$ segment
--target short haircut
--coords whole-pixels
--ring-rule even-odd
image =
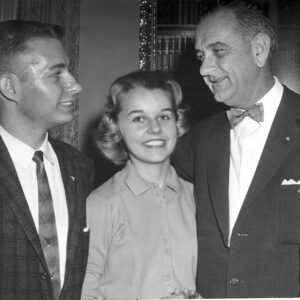
[[[64,28],[58,25],[54,25],[38,22],[31,21],[11,20],[6,21],[0,22],[0,74],[7,72],[18,73],[22,72],[24,66],[20,66],[16,65],[17,63],[16,58],[20,55],[29,51],[28,44],[31,41],[38,39],[54,39],[58,40],[62,42],[64,35]],[[24,74],[15,74],[18,75],[26,75]]]
[[[117,124],[118,118],[118,114],[121,110],[122,95],[129,93],[132,90],[138,87],[142,87],[148,90],[160,89],[169,93],[176,119],[178,137],[182,136],[188,129],[188,123],[185,114],[185,110],[178,108],[182,100],[182,91],[180,85],[168,75],[161,71],[135,71],[116,79],[113,83],[110,88],[105,110],[98,127],[94,134],[94,140],[97,148],[101,151],[104,156],[116,165],[122,165],[126,163],[129,158],[126,148],[123,142],[121,134]]]
[[[269,19],[265,16],[263,12],[258,6],[251,2],[241,1],[236,0],[219,6],[215,8],[211,11],[206,14],[203,18],[207,16],[215,14],[217,12],[228,11],[232,11],[236,17],[238,21],[238,25],[236,29],[241,35],[243,37],[248,38],[252,38],[256,35],[260,33],[264,33],[269,37],[270,41],[270,46],[269,57],[270,59],[276,50],[277,46],[277,39],[275,31]]]

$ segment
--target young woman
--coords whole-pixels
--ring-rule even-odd
[[[97,145],[104,155],[114,163],[120,165],[125,164],[124,168],[104,184],[90,194],[87,203],[88,226],[90,230],[90,246],[87,270],[81,299],[107,299],[176,298],[195,297],[195,280],[197,260],[197,249],[195,215],[195,206],[191,184],[179,178],[170,163],[170,156],[174,149],[178,137],[185,133],[187,129],[183,111],[178,108],[182,98],[181,89],[177,82],[166,77],[165,73],[158,71],[138,71],[118,78],[111,86],[105,112],[95,136]]]

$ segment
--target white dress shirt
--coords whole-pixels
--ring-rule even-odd
[[[39,150],[44,153],[44,163],[48,179],[53,201],[59,245],[60,267],[61,285],[63,285],[65,271],[67,238],[68,230],[68,213],[65,192],[57,157],[51,145],[48,141],[48,134],[39,149],[35,150],[10,134],[0,125],[0,134],[8,150],[13,162],[19,179],[26,199],[35,225],[38,233],[39,227],[38,198],[38,189],[36,173],[36,164],[32,159],[34,155],[34,152]]]
[[[237,126],[230,130],[230,159],[229,182],[229,244],[230,242],[231,234],[236,221],[254,175],[269,133],[283,94],[283,87],[275,76],[275,85],[256,103],[262,103],[264,110],[264,121],[260,123],[257,122],[250,117],[245,117]]]

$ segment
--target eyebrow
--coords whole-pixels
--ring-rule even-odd
[[[209,49],[213,49],[211,48],[217,47],[219,46],[228,48],[229,46],[228,44],[221,42],[217,41],[219,42],[210,43],[207,47]],[[197,54],[201,54],[205,51],[199,49],[195,49],[196,56]]]
[[[68,68],[68,65],[64,63],[60,63],[53,65],[50,67],[49,66],[49,70],[60,69],[64,68]]]
[[[145,111],[141,110],[133,110],[129,112],[128,115],[130,115],[138,113],[142,113]],[[165,108],[160,111],[162,112],[166,112],[167,111],[172,112],[174,111],[170,108]]]
[[[209,44],[209,48],[212,48],[217,46],[228,47],[228,44],[221,42],[217,42]]]

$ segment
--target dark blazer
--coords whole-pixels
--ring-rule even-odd
[[[300,181],[300,96],[285,87],[283,97],[272,126],[257,168],[244,202],[233,230],[229,250],[228,243],[229,213],[228,196],[230,149],[230,127],[225,112],[220,113],[197,125],[186,135],[178,146],[175,156],[175,165],[180,176],[194,182],[197,211],[198,251],[197,287],[202,296],[210,298],[259,297],[298,297],[300,288],[299,278],[300,274],[300,184],[294,185],[282,185],[283,179]]]
[[[5,145],[0,136],[0,299],[29,300],[48,300],[53,299],[53,295],[51,282],[37,232],[26,200],[11,158]],[[65,277],[60,299],[66,299],[71,300],[80,299],[81,290],[86,268],[89,238],[89,232],[82,231],[86,225],[85,205],[87,196],[93,187],[94,168],[90,161],[72,147],[62,142],[50,141],[58,158],[64,184],[69,216],[69,227],[67,243],[67,256]]]

